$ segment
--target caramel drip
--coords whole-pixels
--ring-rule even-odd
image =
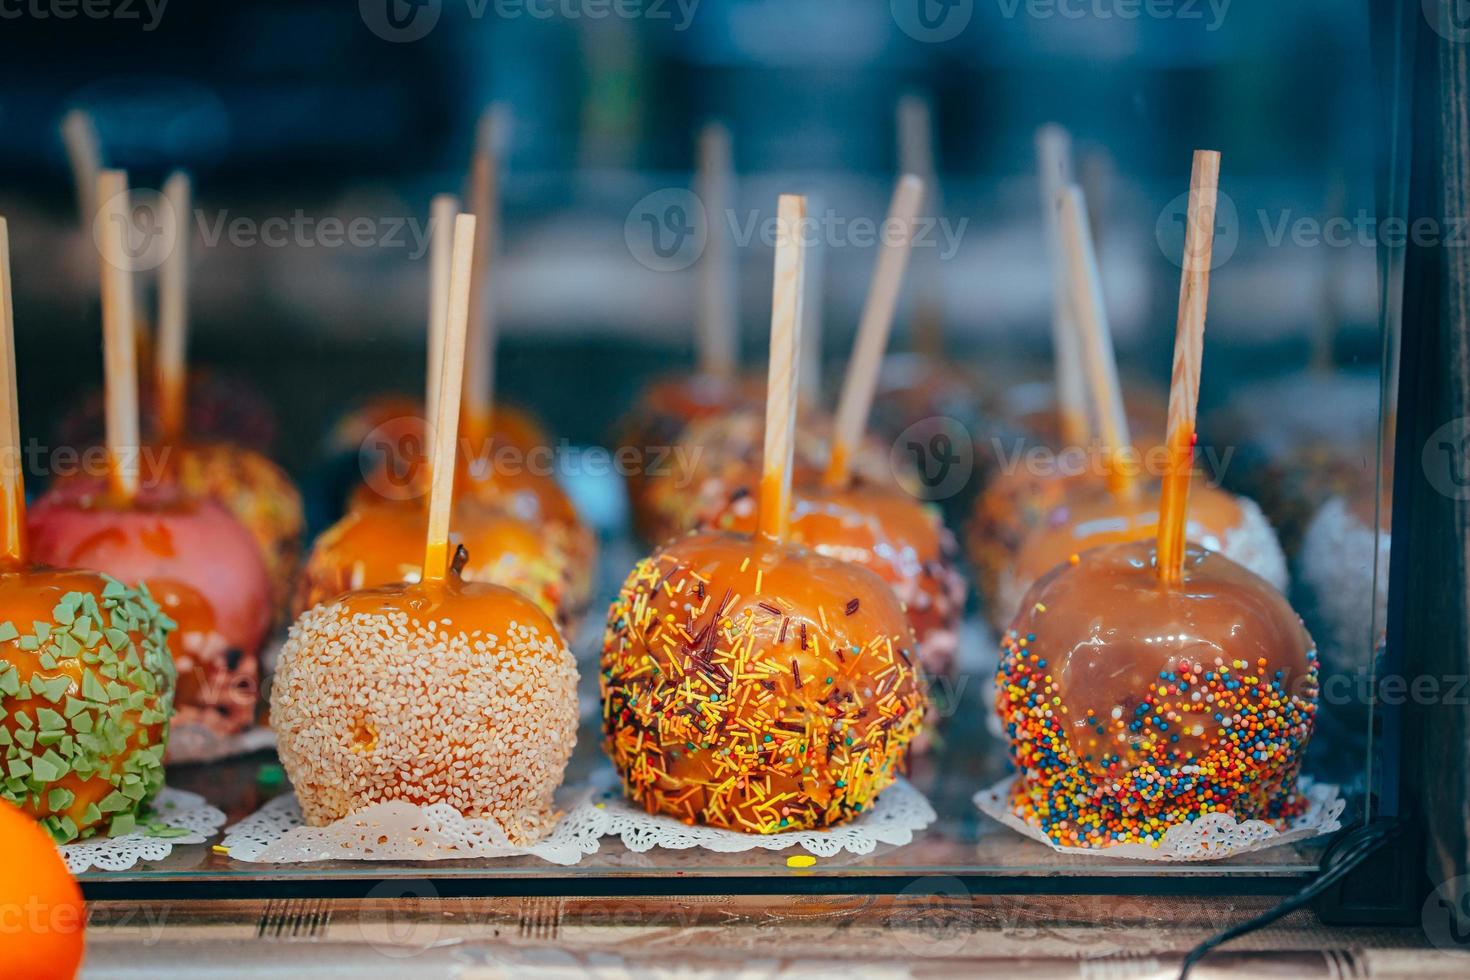
[[[1161,483],[1158,526],[1158,549],[1159,573],[1162,580],[1172,584],[1179,584],[1184,554],[1194,445],[1196,440],[1193,424],[1181,423],[1170,430],[1168,446],[1168,467]]]

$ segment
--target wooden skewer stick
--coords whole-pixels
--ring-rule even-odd
[[[899,173],[917,175],[925,184],[926,198],[921,204],[922,214],[936,218],[941,211],[931,107],[927,96],[911,93],[900,98],[897,107],[897,126],[899,142]],[[944,341],[940,295],[942,286],[937,257],[926,257],[915,270],[917,290],[913,314],[913,347],[920,354],[933,358],[943,357]]]
[[[460,213],[454,222],[449,296],[444,337],[438,402],[430,408],[433,414],[431,465],[431,481],[423,578],[424,582],[442,582],[449,574],[449,537],[456,471],[456,453],[461,398],[464,380],[476,234],[476,217]]]
[[[766,413],[757,528],[763,537],[780,543],[786,540],[789,528],[795,421],[797,405],[796,388],[801,346],[806,199],[797,195],[781,195],[778,204],[778,220],[774,267]]]
[[[728,128],[720,122],[708,122],[701,128],[698,138],[698,158],[695,193],[704,207],[707,231],[705,248],[698,267],[697,346],[699,373],[723,379],[733,377],[738,361],[738,306],[736,257],[725,234],[727,214],[732,206],[734,185],[731,137]]]
[[[425,419],[432,419],[439,401],[439,386],[442,375],[443,343],[449,300],[453,240],[455,217],[459,210],[458,197],[450,194],[438,194],[431,200],[430,280],[427,339],[427,369],[425,395]]]
[[[109,487],[125,501],[131,501],[138,492],[140,445],[136,337],[134,324],[133,271],[130,236],[132,216],[126,172],[106,169],[98,177],[97,196],[101,210],[102,296],[107,447],[109,452]]]
[[[176,171],[166,181],[162,192],[175,222],[172,244],[159,270],[159,326],[155,368],[155,385],[157,390],[160,433],[165,443],[172,444],[184,436],[187,393],[187,310],[191,184],[188,174]]]
[[[1077,331],[1076,316],[1070,305],[1069,274],[1062,248],[1056,204],[1058,196],[1071,181],[1071,140],[1066,130],[1055,124],[1047,124],[1038,130],[1035,140],[1044,216],[1044,228],[1051,272],[1053,295],[1051,318],[1057,409],[1062,440],[1068,447],[1085,445],[1091,437],[1081,346]]]
[[[1158,576],[1165,585],[1182,582],[1185,553],[1188,498],[1196,434],[1195,424],[1200,381],[1221,154],[1217,151],[1199,150],[1194,152],[1187,208],[1187,222],[1178,307],[1167,426],[1168,469],[1162,483],[1157,545]]]
[[[485,453],[493,427],[493,392],[495,372],[496,324],[494,297],[495,245],[498,239],[499,209],[499,178],[497,157],[483,150],[476,153],[472,165],[469,201],[470,210],[476,218],[476,235],[464,388],[463,413],[466,439],[475,454]]]
[[[0,421],[1,459],[0,484],[0,518],[3,522],[3,556],[11,565],[25,564],[28,556],[23,461],[21,451],[18,416],[18,395],[13,320],[12,285],[9,252],[8,225],[4,218],[0,218],[0,360],[0,383],[6,388],[0,398],[0,411],[5,415]]]
[[[805,251],[802,351],[798,387],[801,405],[809,409],[819,409],[823,407],[822,395],[824,295],[827,245],[815,240]],[[823,203],[818,195],[807,195],[809,212],[822,215]]]
[[[1108,486],[1118,497],[1131,498],[1136,492],[1136,482],[1130,468],[1120,466],[1120,454],[1132,451],[1131,437],[1122,398],[1110,328],[1102,294],[1101,282],[1081,190],[1074,185],[1064,189],[1057,201],[1061,247],[1066,259],[1069,289],[1069,305],[1078,326],[1095,414],[1108,463]]]
[[[60,128],[63,141],[74,181],[80,217],[84,228],[89,228],[97,213],[97,180],[102,168],[98,136],[94,120],[90,114],[80,109],[73,109],[64,115]]]
[[[824,478],[825,485],[835,488],[845,486],[850,478],[853,457],[865,431],[911,248],[914,227],[924,196],[924,183],[917,175],[905,174],[898,182],[893,193],[885,225],[884,241],[871,282],[838,405],[829,463]]]

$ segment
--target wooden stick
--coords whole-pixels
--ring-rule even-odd
[[[1082,364],[1081,342],[1078,336],[1075,311],[1071,310],[1068,283],[1069,275],[1061,244],[1056,203],[1060,193],[1071,181],[1071,139],[1066,130],[1056,124],[1047,124],[1038,130],[1035,141],[1044,217],[1044,229],[1051,273],[1053,296],[1051,319],[1057,407],[1060,435],[1065,446],[1085,446],[1091,435],[1088,413],[1085,376]]]
[[[456,455],[461,398],[464,379],[471,291],[474,274],[474,252],[477,235],[477,220],[473,215],[459,214],[454,222],[449,296],[445,329],[439,401],[432,408],[434,423],[432,432],[431,479],[425,558],[422,577],[424,582],[442,582],[449,574],[449,537],[456,471]]]
[[[806,199],[797,195],[780,195],[778,203],[778,231],[775,251],[766,414],[757,529],[764,538],[783,543],[788,535],[797,401],[795,386],[799,369],[802,317]]]
[[[1183,579],[1189,487],[1196,436],[1195,425],[1201,370],[1221,154],[1216,151],[1196,150],[1193,157],[1171,379],[1167,429],[1168,469],[1162,483],[1157,545],[1158,578],[1165,584],[1177,584]]]
[[[79,213],[84,229],[89,230],[97,215],[97,180],[102,168],[98,134],[92,116],[84,110],[74,109],[64,115],[60,128],[74,182]]]
[[[897,128],[899,140],[899,173],[916,175],[925,182],[926,198],[921,204],[922,214],[936,218],[941,209],[935,157],[931,106],[927,97],[912,92],[900,98],[897,107]],[[944,346],[940,296],[942,286],[937,258],[931,257],[916,267],[917,291],[914,304],[912,336],[914,349],[919,353],[930,358],[942,358]]]
[[[731,138],[728,128],[720,122],[708,122],[701,128],[698,138],[698,163],[695,192],[704,207],[707,231],[705,248],[698,267],[697,331],[696,337],[699,373],[723,379],[732,378],[739,360],[737,258],[726,235],[726,217],[733,205],[734,183]]]
[[[140,449],[136,336],[134,326],[133,277],[131,240],[132,214],[125,171],[105,170],[98,177],[97,191],[102,223],[102,297],[107,446],[109,453],[109,488],[124,501],[131,501],[138,492]]]
[[[834,488],[846,486],[850,478],[852,460],[865,431],[910,252],[914,228],[924,196],[924,182],[916,175],[906,174],[898,181],[892,196],[885,225],[884,239],[863,310],[837,409],[829,463],[824,479],[826,485]]]
[[[1087,223],[1085,204],[1080,188],[1073,185],[1063,190],[1057,202],[1061,247],[1066,259],[1069,289],[1069,306],[1075,316],[1085,356],[1084,364],[1103,446],[1108,458],[1108,486],[1120,497],[1131,498],[1137,490],[1132,473],[1119,465],[1119,454],[1132,449],[1132,442],[1118,378],[1116,361],[1096,257]]]
[[[475,155],[472,165],[469,200],[470,210],[476,217],[476,235],[464,388],[463,421],[466,439],[475,454],[484,453],[493,428],[493,391],[495,372],[496,324],[494,301],[495,244],[498,239],[499,208],[498,165],[495,155],[480,150]]]
[[[170,175],[163,188],[163,194],[171,209],[175,225],[172,245],[159,270],[159,325],[155,367],[155,383],[161,436],[166,444],[176,443],[184,436],[187,393],[187,309],[191,183],[188,175],[180,171]]]
[[[21,451],[18,416],[18,395],[13,320],[12,285],[9,252],[8,223],[0,216],[0,360],[0,383],[6,388],[0,398],[0,411],[5,415],[0,421],[1,458],[0,468],[0,518],[3,522],[3,556],[11,565],[24,565],[28,556],[23,458]]]
[[[425,419],[433,419],[439,399],[439,385],[442,375],[443,343],[449,300],[453,240],[455,216],[459,211],[459,199],[453,194],[438,194],[431,200],[430,280],[427,337],[427,367],[425,395]]]
[[[799,399],[802,407],[811,410],[820,410],[823,406],[822,386],[823,354],[822,347],[826,256],[827,246],[820,241],[815,241],[805,251],[802,348],[798,384]],[[811,213],[820,215],[824,206],[821,197],[807,194],[807,203]]]

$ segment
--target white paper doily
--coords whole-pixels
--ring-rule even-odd
[[[649,814],[633,805],[624,796],[613,771],[604,769],[593,780],[601,789],[598,798],[608,819],[607,835],[620,837],[630,852],[645,852],[656,846],[675,850],[699,847],[726,854],[754,849],[782,850],[796,845],[819,857],[831,857],[843,851],[858,854],[870,854],[880,842],[902,847],[937,818],[927,798],[901,777],[880,795],[877,802],[869,812],[835,828],[762,835],[686,824],[670,816]]]
[[[323,827],[306,827],[294,792],[273,799],[257,812],[229,828],[222,844],[234,860],[264,863],[293,863],[332,860],[424,861],[495,858],[530,854],[557,865],[572,865],[598,850],[607,825],[603,810],[592,804],[590,791],[583,790],[546,838],[530,846],[513,845],[495,820],[467,818],[447,804],[420,806],[401,801],[375,804]]]
[[[1040,841],[1063,853],[1095,855],[1150,861],[1177,861],[1186,862],[1216,860],[1280,845],[1306,840],[1341,829],[1340,817],[1346,805],[1336,785],[1316,783],[1305,776],[1300,782],[1300,791],[1308,801],[1307,810],[1283,831],[1262,820],[1239,821],[1230,813],[1213,813],[1168,829],[1157,846],[1141,843],[1121,843],[1102,848],[1093,848],[1058,845],[1043,832],[1014,813],[1009,802],[1009,790],[1016,777],[1011,776],[974,795],[974,803],[985,814],[1032,839]]]
[[[62,845],[59,849],[71,873],[79,874],[93,867],[107,871],[124,871],[143,861],[160,861],[168,857],[176,845],[204,843],[226,823],[226,815],[196,794],[164,787],[138,818],[138,829],[131,833],[116,837],[96,837]]]

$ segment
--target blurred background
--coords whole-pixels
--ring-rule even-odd
[[[1247,382],[1323,364],[1376,375],[1381,353],[1372,217],[1378,128],[1366,4],[1309,0],[1286,4],[1067,0],[395,0],[204,3],[98,0],[89,13],[62,0],[30,0],[6,9],[0,29],[0,209],[11,221],[24,429],[42,435],[101,374],[95,247],[81,217],[58,126],[69,108],[92,113],[106,165],[128,168],[135,188],[156,188],[174,167],[193,173],[196,196],[191,345],[194,359],[260,385],[280,410],[279,457],[304,470],[332,418],[361,396],[421,384],[427,262],[421,238],[432,193],[461,190],[481,111],[492,101],[506,105],[503,252],[494,295],[503,332],[498,386],[573,442],[596,442],[642,380],[691,361],[696,269],[651,269],[629,239],[647,195],[691,186],[697,127],[713,118],[729,124],[738,179],[736,215],[769,218],[779,191],[807,192],[840,221],[881,218],[898,164],[895,105],[907,93],[929,100],[943,235],[916,259],[906,303],[923,281],[937,308],[946,351],[984,375],[990,362],[1047,352],[1050,297],[1032,136],[1048,120],[1070,129],[1093,215],[1110,311],[1125,372],[1166,383],[1177,298],[1179,233],[1168,206],[1187,188],[1191,149],[1218,147],[1233,217],[1222,208],[1203,398],[1208,410]],[[838,230],[823,242],[820,285],[827,363],[840,368],[877,251]],[[770,250],[758,235],[737,250],[743,348],[759,359],[769,308]],[[366,219],[354,242],[330,233],[328,219]],[[1330,217],[1356,223],[1331,242],[1320,237]],[[266,242],[267,221],[290,228]],[[894,347],[911,342],[903,316]]]

